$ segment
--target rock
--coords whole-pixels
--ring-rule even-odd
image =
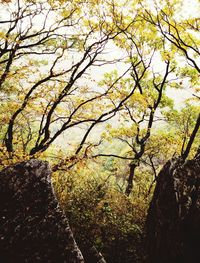
[[[83,254],[85,259],[87,263],[106,263],[106,261],[101,253],[97,250],[95,246],[86,246],[88,247],[84,247],[82,251],[83,251]]]
[[[61,210],[55,197],[51,183],[51,171],[47,162],[32,159],[6,168],[0,172],[0,262],[5,263],[29,262],[34,263],[39,262],[48,263],[84,263],[82,255],[75,242],[70,228],[67,219]]]
[[[185,162],[180,158],[175,160],[168,161],[159,174],[157,183],[149,209],[146,224],[146,242],[147,258],[146,262],[153,263],[195,263],[200,262],[200,252],[199,248],[200,244],[200,152],[193,160],[189,160]]]

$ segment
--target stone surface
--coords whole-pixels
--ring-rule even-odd
[[[200,180],[200,152],[194,159],[184,162],[180,159],[172,160],[168,161],[159,174],[152,201],[149,208],[146,225],[146,248],[148,257],[146,262],[153,263],[195,263],[200,262]]]
[[[0,172],[0,262],[5,263],[29,262],[60,263],[84,263],[82,255],[75,242],[67,220],[65,216],[59,207],[58,203],[54,195],[50,179],[51,173],[48,163],[34,159],[8,167]]]
[[[88,247],[84,247],[82,251],[85,259],[87,263],[106,263],[106,261],[101,253],[93,246],[86,246]]]

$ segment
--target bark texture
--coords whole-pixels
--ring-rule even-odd
[[[147,261],[149,263],[195,263],[200,262],[200,199],[200,153],[198,153],[194,159],[184,162],[181,158],[179,159],[168,161],[159,174],[158,180],[148,213],[146,225],[146,237]]]
[[[82,255],[75,242],[70,228],[67,219],[61,210],[55,197],[51,183],[51,172],[48,163],[34,159],[5,168],[0,173],[0,262],[7,263],[25,262],[62,263],[84,263]]]

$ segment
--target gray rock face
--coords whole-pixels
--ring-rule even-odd
[[[161,171],[159,175],[157,183],[151,204],[148,213],[146,225],[146,246],[148,258],[146,262],[153,263],[195,263],[200,262],[200,180],[200,153],[195,158],[184,163],[181,159],[168,161]]]
[[[0,262],[5,263],[29,262],[70,263],[84,263],[82,255],[75,242],[67,220],[65,216],[62,212],[54,195],[50,180],[51,172],[47,162],[32,159],[6,168],[0,172]]]

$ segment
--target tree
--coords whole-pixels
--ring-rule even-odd
[[[194,86],[192,90],[198,92],[198,76],[195,72],[199,72],[199,67],[196,58],[199,53],[198,44],[198,40],[195,34],[197,30],[197,18],[186,20],[180,17],[178,21],[174,19],[177,15],[182,0],[168,5],[155,3],[153,7],[149,7],[145,1],[139,5],[142,7],[138,11],[137,21],[133,27],[129,27],[124,34],[127,40],[119,41],[119,45],[125,47],[129,55],[129,61],[132,65],[132,71],[131,75],[138,89],[134,94],[130,100],[135,97],[135,104],[129,102],[123,105],[128,117],[124,117],[130,127],[125,127],[123,120],[121,129],[111,129],[114,137],[125,143],[128,147],[126,156],[120,156],[116,154],[99,154],[96,156],[110,156],[127,160],[130,162],[130,170],[128,179],[128,185],[126,189],[126,194],[129,195],[133,186],[133,181],[134,173],[149,146],[147,146],[151,136],[153,123],[157,120],[156,112],[160,114],[160,119],[164,120],[161,114],[161,109],[167,106],[172,106],[171,100],[165,96],[166,86],[168,91],[170,87],[182,88],[189,83]],[[185,160],[188,155],[192,144],[199,128],[199,118],[198,116],[194,131],[191,136],[185,151],[184,150],[187,135],[183,139],[181,155]],[[166,63],[166,68],[164,74],[161,60]],[[160,69],[156,67],[155,63],[160,64]],[[149,160],[154,171],[152,159]],[[171,74],[171,79],[167,79],[170,72]],[[131,85],[127,79],[126,85]],[[141,64],[144,69],[142,72],[141,68]],[[194,97],[198,98],[197,93]],[[129,125],[132,121],[132,126]],[[186,61],[182,59],[185,57]]]
[[[199,45],[199,31],[198,24],[199,18],[194,14],[186,19],[182,16],[177,16],[177,10],[181,11],[181,7],[184,3],[184,1],[177,1],[176,3],[170,4],[166,6],[160,7],[157,4],[155,7],[155,14],[146,9],[144,15],[144,19],[157,28],[164,38],[166,42],[170,45],[167,52],[168,56],[176,57],[177,59],[176,53],[185,59],[185,63],[180,66],[180,73],[182,77],[187,79],[195,92],[194,96],[195,96],[199,102],[199,98],[198,94],[199,90],[199,78],[200,68],[199,63],[197,58],[200,54]],[[184,137],[181,156],[185,160],[189,154],[192,144],[199,129],[200,125],[200,113],[197,118],[195,127],[191,135],[185,150],[184,151],[185,141]],[[181,86],[184,81],[180,81]],[[169,51],[172,50],[172,52]]]
[[[131,160],[129,182],[127,191],[129,195],[135,170],[144,154],[147,144],[152,132],[152,127],[162,108],[171,107],[171,103],[165,94],[166,89],[176,86],[181,87],[186,78],[196,86],[198,80],[195,73],[199,68],[195,58],[199,51],[196,38],[189,34],[191,30],[196,32],[196,20],[180,20],[182,25],[178,27],[173,15],[177,12],[177,5],[159,5],[149,8],[148,3],[126,2],[127,10],[123,8],[124,3],[112,1],[104,3],[102,1],[90,2],[51,1],[47,3],[40,1],[19,1],[14,6],[12,2],[2,4],[9,19],[1,19],[1,71],[0,81],[3,110],[1,119],[3,128],[1,137],[6,150],[11,158],[19,153],[30,156],[40,154],[45,151],[65,132],[74,127],[87,127],[74,152],[76,157],[81,153],[85,156],[88,148],[86,144],[90,134],[98,124],[105,122],[116,116],[120,118],[129,120],[129,126],[133,123],[132,136],[134,142],[124,142],[131,147],[132,155],[127,157]],[[106,74],[106,79],[99,84],[93,78],[91,68],[118,63],[124,69],[117,73]],[[109,44],[116,48],[119,53],[119,57],[108,58],[106,54]],[[193,68],[180,66],[182,55],[192,64]],[[64,163],[69,156],[54,166],[55,170]],[[105,11],[101,11],[104,6]]]
[[[3,141],[11,159],[18,152],[30,155],[43,152],[65,131],[73,127],[82,125],[86,123],[90,125],[75,153],[78,154],[89,133],[96,124],[107,120],[114,116],[117,110],[121,107],[122,103],[110,108],[99,110],[103,100],[107,103],[107,94],[112,91],[112,86],[105,90],[91,87],[96,84],[94,80],[86,80],[86,75],[91,67],[97,67],[116,62],[114,58],[109,60],[103,54],[107,44],[122,32],[114,25],[109,26],[106,16],[99,16],[99,8],[97,4],[92,4],[66,1],[54,2],[50,1],[46,3],[42,1],[17,1],[16,5],[4,3],[4,11],[9,18],[1,21],[1,46],[0,55],[1,71],[0,79],[1,95],[4,100],[4,117],[2,118],[5,134]],[[93,15],[90,19],[87,12]],[[119,78],[125,74],[127,70]]]
[[[161,108],[171,106],[171,101],[165,94],[166,87],[170,82],[169,76],[175,69],[174,63],[166,58],[157,58],[158,54],[160,51],[158,39],[156,38],[152,40],[153,35],[150,37],[144,29],[143,20],[136,23],[137,29],[134,27],[130,27],[124,34],[125,40],[117,40],[120,45],[126,43],[125,45],[129,58],[127,62],[130,64],[130,77],[124,80],[120,87],[119,92],[122,97],[130,89],[134,86],[134,92],[130,98],[123,103],[123,108],[120,112],[122,118],[122,127],[110,130],[111,135],[124,143],[129,147],[125,156],[121,156],[114,154],[99,154],[95,156],[104,156],[120,158],[131,161],[129,164],[130,168],[129,175],[127,180],[128,182],[125,193],[130,196],[133,186],[133,181],[135,170],[141,162],[146,150],[146,145],[151,135],[153,124],[158,117],[157,115]],[[160,70],[155,69],[155,63],[160,63]],[[124,125],[125,121],[129,122],[127,126]]]

